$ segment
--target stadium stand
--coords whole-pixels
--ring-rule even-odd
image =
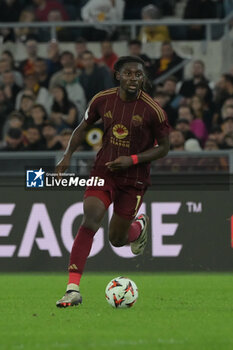
[[[138,1],[136,5],[130,6],[131,1],[92,0],[79,2],[69,1],[21,0],[23,1],[2,1],[0,5],[0,21],[5,22],[5,28],[1,23],[0,76],[0,151],[10,151],[60,149],[63,143],[61,133],[66,129],[74,129],[82,117],[89,101],[100,90],[115,86],[113,79],[113,65],[118,56],[129,53],[145,58],[150,85],[148,91],[154,99],[160,103],[167,113],[173,131],[171,135],[171,150],[197,151],[204,150],[225,150],[233,148],[233,74],[231,65],[223,64],[217,72],[214,63],[221,59],[221,52],[217,53],[211,64],[207,63],[210,56],[207,45],[224,45],[224,40],[227,42],[232,23],[227,19],[231,9],[228,1],[206,1],[199,7],[195,5],[196,1]],[[219,23],[224,32],[218,31],[223,41],[209,41],[211,35],[216,38],[217,22],[201,22],[201,26],[189,25],[174,26],[177,21],[182,25],[182,18],[195,20],[196,19],[211,18]],[[194,40],[189,42],[189,49],[195,51],[195,55],[185,49],[186,40]],[[77,28],[72,27],[70,20],[76,20]],[[61,22],[63,26],[52,26],[55,21]],[[199,39],[208,40],[204,48]],[[50,30],[42,25],[44,21],[51,26]],[[107,26],[105,21],[113,21],[115,25]],[[15,22],[15,27],[7,26],[7,22]],[[108,5],[105,13],[101,9],[103,4]],[[37,141],[32,145],[33,134]],[[132,20],[133,30],[127,20]],[[187,56],[191,63],[186,66]],[[28,23],[23,27],[16,24]],[[144,22],[134,22],[143,18]],[[146,21],[149,26],[141,25]],[[128,27],[124,27],[124,23],[128,23]],[[164,19],[169,25],[164,25]]]

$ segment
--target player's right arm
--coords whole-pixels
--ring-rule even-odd
[[[85,136],[85,132],[89,124],[84,120],[83,120],[73,132],[70,139],[66,150],[63,157],[58,163],[56,167],[56,173],[60,174],[65,172],[69,166],[71,157],[72,155],[78,147],[79,146],[81,145],[84,140]]]

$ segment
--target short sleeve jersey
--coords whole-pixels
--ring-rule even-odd
[[[105,165],[107,162],[115,160],[118,156],[129,156],[134,154],[138,154],[154,147],[156,141],[169,134],[170,127],[165,113],[161,107],[147,94],[141,90],[135,100],[131,101],[123,101],[119,95],[119,88],[113,88],[101,92],[94,96],[89,105],[84,118],[88,124],[93,124],[101,118],[104,124],[104,131],[102,143],[102,147],[97,155],[92,173],[99,176],[107,176],[116,177],[126,184],[138,187],[142,183],[146,185],[149,183],[150,163],[142,163],[132,166],[125,170],[115,173],[109,171]]]

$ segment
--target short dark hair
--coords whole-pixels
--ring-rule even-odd
[[[142,45],[141,41],[137,39],[132,39],[134,40],[130,40],[128,43],[128,46],[134,45],[138,45],[138,46],[142,47]]]
[[[164,82],[164,83],[168,81],[173,81],[171,82],[177,83],[178,81],[178,79],[176,78],[177,77],[172,75],[168,77]]]
[[[155,90],[152,95],[152,98],[161,97],[169,97],[169,94],[167,92],[158,90],[158,91]]]
[[[231,74],[225,73],[227,74],[223,74],[223,76],[225,80],[233,85],[233,76]]]
[[[22,133],[21,129],[15,128],[10,128],[7,133],[7,136],[11,137],[13,139],[20,139],[22,137]]]
[[[20,112],[16,111],[12,111],[8,117],[8,119],[18,118],[19,120],[23,122],[24,121],[24,117]]]
[[[39,126],[35,125],[34,123],[30,123],[27,127],[27,131],[29,129],[36,129],[40,134],[40,130]]]
[[[55,123],[50,120],[49,120],[45,121],[45,122],[43,126],[43,128],[47,126],[54,127],[52,128],[56,129],[56,127]]]
[[[133,62],[137,63],[142,64],[142,65],[145,70],[145,63],[140,57],[136,56],[121,56],[114,65],[114,70],[119,72],[123,66],[124,64]]]
[[[61,58],[66,55],[68,55],[72,57],[74,57],[74,54],[70,51],[66,50],[62,52],[60,56],[60,58]]]
[[[21,98],[21,101],[26,98],[32,100],[30,101],[34,101],[34,98],[33,97],[29,95],[23,94]]]
[[[94,56],[93,52],[89,50],[85,50],[81,55],[82,58],[85,54],[88,54],[92,56],[93,58]]]
[[[172,47],[172,45],[170,41],[164,41],[162,42],[162,46],[170,45],[168,46]]]

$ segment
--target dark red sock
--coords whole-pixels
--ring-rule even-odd
[[[75,238],[70,256],[69,269],[68,267],[69,273],[69,283],[79,284],[85,265],[86,261],[91,249],[94,235],[96,233],[86,227],[80,226],[78,233]]]
[[[128,243],[135,241],[139,236],[141,232],[142,226],[141,228],[141,224],[137,221],[133,221],[131,225],[128,232]]]

